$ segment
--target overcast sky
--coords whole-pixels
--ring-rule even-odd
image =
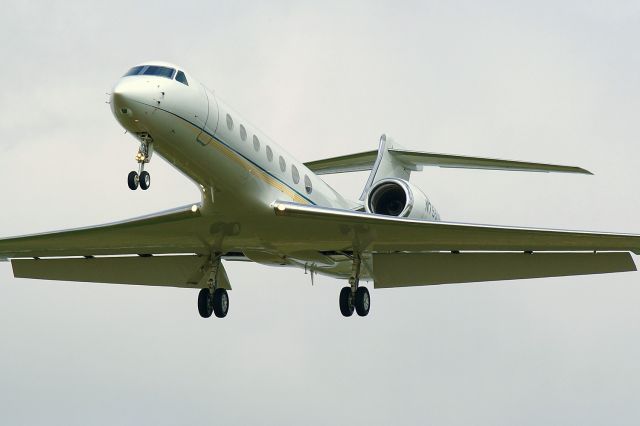
[[[427,192],[445,220],[640,233],[640,1],[438,1],[288,2],[40,2],[8,0],[0,17],[2,95],[0,99],[0,237],[118,220],[198,201],[198,190],[158,157],[149,166],[155,183],[149,192],[129,191],[125,176],[135,165],[136,142],[112,118],[105,94],[130,65],[154,58],[179,63],[301,161],[373,149],[384,132],[411,149],[576,165],[592,170],[594,176],[430,169],[411,178]],[[372,310],[368,317],[344,319],[338,310],[338,291],[344,283],[321,276],[313,288],[304,272],[247,264],[227,264],[232,285],[230,315],[223,320],[199,318],[196,307],[197,290],[15,280],[8,263],[0,263],[0,417],[2,424],[160,424],[391,424],[486,425],[597,424],[635,425],[640,423],[640,277],[639,273],[372,291]],[[367,176],[329,178],[343,194],[357,198]]]

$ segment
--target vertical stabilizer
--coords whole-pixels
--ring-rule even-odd
[[[389,151],[393,149],[401,150],[403,148],[391,138],[383,134],[380,139],[377,157],[359,200],[364,201],[366,194],[373,185],[380,180],[393,177],[405,180],[409,180],[411,170],[407,164],[400,161],[393,155]]]

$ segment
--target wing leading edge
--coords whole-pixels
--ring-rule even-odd
[[[187,253],[207,252],[206,245],[197,236],[196,230],[201,226],[199,219],[201,214],[199,209],[192,210],[192,205],[130,220],[91,227],[11,238],[0,240],[0,258],[4,259],[34,257],[80,256],[107,255]]]
[[[295,203],[278,201],[273,204],[275,214],[291,218],[287,226],[297,227],[305,238],[301,238],[297,246],[309,249],[330,250],[361,249],[370,252],[412,252],[435,251],[571,251],[630,251],[640,255],[640,235],[529,228],[507,227],[446,222],[434,222],[414,220],[359,212],[300,205]]]

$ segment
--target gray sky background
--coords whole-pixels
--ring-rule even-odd
[[[414,175],[446,220],[640,233],[640,119],[640,1],[331,2],[172,2],[29,2],[5,1],[0,21],[2,94],[0,98],[0,181],[2,185],[0,237],[93,224],[149,213],[198,200],[197,188],[157,157],[151,164],[154,186],[147,193],[129,191],[125,182],[137,146],[112,117],[104,94],[132,64],[155,58],[179,63],[302,161],[372,149],[383,132],[412,149],[580,165],[594,172],[595,177],[433,169]],[[640,273],[587,277],[457,285],[374,291],[370,317],[344,320],[336,305],[341,282],[321,277],[313,288],[303,272],[246,264],[227,265],[233,288],[229,318],[204,320],[198,317],[194,290],[15,280],[7,263],[0,264],[0,416],[3,424],[402,424],[486,425],[593,424],[634,425],[640,423],[640,310]],[[344,194],[358,196],[366,175],[330,177]]]

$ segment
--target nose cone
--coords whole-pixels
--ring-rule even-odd
[[[140,125],[140,120],[153,102],[153,91],[148,82],[142,79],[131,77],[125,77],[117,82],[112,90],[110,102],[112,112],[116,119],[128,130],[136,130]]]
[[[136,103],[150,104],[152,100],[151,92],[148,87],[148,83],[136,78],[123,78],[113,87],[111,98],[111,102],[115,109],[126,108],[134,108]]]

